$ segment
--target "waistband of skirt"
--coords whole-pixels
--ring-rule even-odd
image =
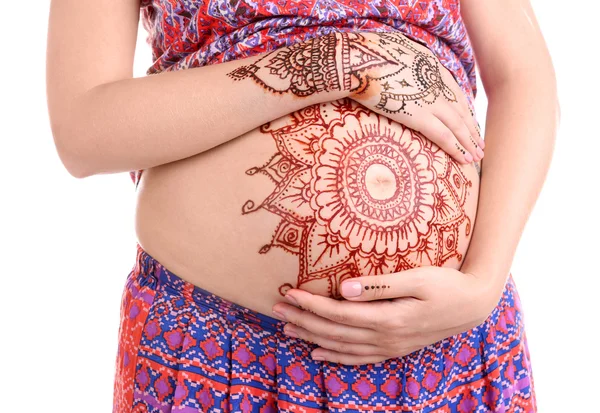
[[[231,321],[240,320],[246,323],[257,325],[262,329],[272,331],[282,331],[286,322],[256,311],[226,299],[191,283],[183,279],[168,269],[146,251],[136,241],[136,262],[132,272],[141,286],[149,286],[156,290],[162,290],[174,295],[180,295],[186,298],[192,299],[199,305],[211,308]]]

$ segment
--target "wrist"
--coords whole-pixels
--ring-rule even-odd
[[[496,288],[503,288],[510,271],[511,262],[505,259],[498,258],[498,253],[495,261],[492,257],[484,256],[482,251],[474,251],[471,246],[461,266],[460,271],[472,274],[478,278],[486,281],[486,284]]]
[[[372,67],[381,65],[381,57],[374,51],[368,52],[362,49],[367,46],[368,41],[364,35],[377,35],[372,33],[364,32],[357,33],[333,32],[332,36],[329,40],[330,44],[335,44],[335,49],[330,58],[335,64],[335,77],[339,86],[338,91],[342,97],[348,97],[357,100],[363,97],[364,87],[368,84],[366,81],[371,72]],[[335,43],[331,40],[334,39]]]
[[[307,105],[339,99],[349,96],[349,90],[347,74],[348,69],[344,65],[344,44],[340,37],[340,33],[334,32],[329,34],[313,38],[247,58],[236,61],[235,68],[226,74],[235,81],[239,81],[250,78],[267,91],[281,95],[293,95]]]
[[[463,265],[459,271],[471,277],[474,283],[474,295],[476,304],[475,313],[479,315],[479,319],[481,322],[485,321],[496,307],[501,299],[505,286],[508,277],[508,273],[502,275],[498,272],[494,272],[492,268],[468,266]]]

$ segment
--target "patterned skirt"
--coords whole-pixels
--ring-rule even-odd
[[[519,297],[511,274],[499,303],[485,322],[469,331],[450,337],[400,358],[392,358],[380,363],[351,366],[311,359],[310,352],[319,346],[313,343],[287,336],[283,332],[284,322],[229,301],[184,280],[164,267],[137,244],[136,262],[127,279],[122,298],[112,413],[145,412],[184,413],[251,412],[256,413],[297,412],[537,412],[532,373]]]

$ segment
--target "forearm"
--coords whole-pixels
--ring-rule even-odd
[[[240,67],[246,67],[268,54],[264,53],[249,58],[208,66],[116,81],[95,87],[74,100],[65,127],[61,129],[60,139],[56,139],[61,158],[72,174],[81,177],[104,173],[114,173],[147,168],[175,161],[200,153],[237,137],[265,123],[312,104],[338,99],[349,94],[334,85],[302,96],[290,90],[291,76],[270,75],[268,68],[262,68],[263,79],[276,89],[270,89],[255,79],[235,79],[230,74]],[[313,70],[332,70],[318,67]],[[287,47],[271,53],[284,51]],[[261,64],[268,62],[264,58]]]
[[[494,305],[500,299],[521,235],[543,185],[551,160],[558,124],[559,112],[554,75],[549,69],[546,74],[540,71],[536,79],[526,78],[506,82],[488,92],[488,106],[485,135],[485,156],[482,161],[482,170],[477,214],[469,249],[461,270],[486,278],[489,293],[495,298]]]

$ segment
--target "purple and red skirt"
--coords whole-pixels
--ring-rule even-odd
[[[380,363],[351,366],[325,361],[313,360],[310,355],[316,344],[283,334],[284,322],[229,301],[184,280],[164,267],[137,244],[136,262],[129,274],[123,291],[114,387],[113,413],[191,413],[360,412],[516,412],[531,413],[537,411],[530,360],[518,293],[511,274],[498,305],[482,324],[464,333],[450,337],[400,358],[392,358]]]

